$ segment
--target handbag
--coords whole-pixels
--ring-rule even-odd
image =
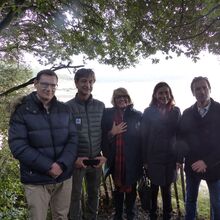
[[[150,211],[152,206],[151,195],[151,182],[148,176],[146,168],[143,167],[143,174],[141,178],[138,182],[138,192],[142,209],[147,212],[149,212]]]

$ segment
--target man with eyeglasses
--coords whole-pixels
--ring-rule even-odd
[[[25,193],[28,205],[29,215],[29,219],[34,220],[46,220],[49,206],[50,204],[52,220],[68,220],[67,216],[69,209],[72,186],[72,175],[73,165],[76,158],[77,146],[77,138],[76,129],[71,117],[72,117],[66,105],[58,101],[55,96],[56,86],[57,88],[58,78],[55,72],[51,70],[42,70],[37,75],[34,84],[36,91],[24,97],[19,105],[15,106],[15,110],[11,115],[9,131],[9,146],[14,157],[19,160],[20,166],[21,181],[24,185]]]

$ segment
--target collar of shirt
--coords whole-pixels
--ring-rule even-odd
[[[209,110],[211,103],[210,101],[209,103],[206,107],[200,108],[202,107],[198,107],[198,111],[202,118],[203,117],[207,114],[207,113]]]

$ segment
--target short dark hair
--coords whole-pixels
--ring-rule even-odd
[[[193,87],[195,83],[202,80],[206,81],[206,82],[210,90],[211,88],[211,86],[209,81],[207,77],[199,76],[197,77],[196,77],[192,80],[191,85],[191,90],[193,94]]]
[[[39,81],[42,75],[55,76],[57,79],[58,81],[58,77],[56,73],[52,70],[48,69],[43,69],[45,70],[41,70],[41,71],[37,73],[36,80],[38,80]]]
[[[86,78],[90,76],[92,76],[94,78],[94,82],[96,80],[95,78],[95,74],[93,70],[92,69],[82,68],[76,71],[78,72],[75,73],[74,80],[76,82],[78,82],[80,78],[86,77]]]

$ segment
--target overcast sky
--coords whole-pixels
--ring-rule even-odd
[[[94,84],[93,95],[96,98],[104,102],[107,107],[112,107],[110,102],[113,90],[119,87],[125,87],[128,91],[134,103],[134,107],[139,110],[142,111],[149,105],[154,87],[158,82],[163,81],[167,82],[170,86],[173,92],[174,97],[176,101],[176,105],[180,107],[182,111],[186,108],[193,104],[195,100],[190,90],[190,83],[195,76],[205,76],[209,78],[212,88],[211,95],[215,100],[220,102],[220,57],[205,53],[200,54],[200,59],[196,64],[190,59],[183,56],[169,60],[165,60],[163,56],[158,64],[152,64],[150,59],[142,60],[135,68],[131,68],[119,71],[117,68],[113,68],[110,66],[100,64],[94,61],[88,61],[84,68],[92,68],[96,74],[96,83]],[[66,70],[61,72],[58,71],[59,79],[59,85],[57,93],[58,98],[65,101],[71,98],[75,95],[76,91],[74,87],[73,77],[75,76]],[[37,71],[45,67],[41,67],[34,62],[27,59],[29,65]],[[74,59],[73,65],[81,65],[82,63],[81,58],[79,57]]]

